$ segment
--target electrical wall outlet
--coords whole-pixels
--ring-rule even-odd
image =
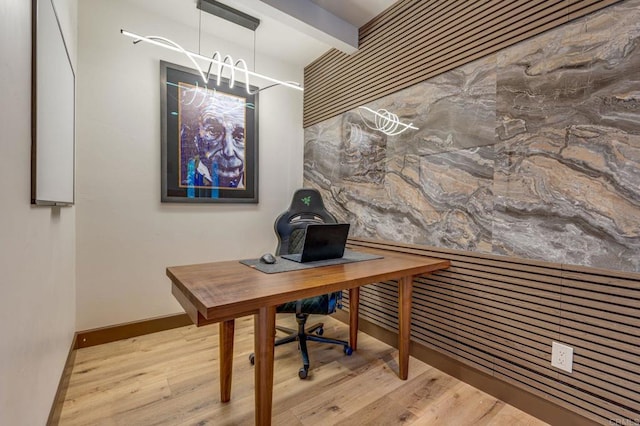
[[[572,372],[573,358],[573,348],[563,344],[555,342],[552,342],[552,349],[551,364],[552,366],[570,373]]]

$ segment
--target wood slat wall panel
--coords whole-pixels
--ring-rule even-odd
[[[389,9],[385,11],[361,27],[359,33],[359,43],[364,44],[368,42],[376,41],[384,37],[369,37],[374,30],[381,34],[389,28],[394,27],[397,23],[402,22],[414,11],[416,7],[421,7],[425,10],[434,11],[435,8],[445,6],[437,0],[429,0],[421,2],[414,2],[407,7],[406,2],[397,2]]]
[[[628,288],[637,288],[635,285],[636,273],[624,271],[610,271],[597,268],[593,268],[590,272],[589,268],[578,265],[563,265],[563,269],[562,278],[570,278],[581,281],[585,281],[586,280],[590,282],[620,286]]]
[[[606,374],[617,375],[615,376],[625,378],[633,382],[640,382],[640,365],[621,359],[616,360],[616,365],[612,365],[607,362],[611,359],[611,355],[596,352],[592,349],[599,347],[588,345],[584,346],[572,345],[578,347],[585,351],[590,351],[589,358],[581,355],[579,350],[575,357],[580,364]],[[594,376],[601,373],[593,372]],[[571,345],[573,343],[567,342]]]
[[[640,299],[640,289],[632,287],[633,282],[626,280],[617,280],[618,284],[623,281],[627,283],[627,285],[623,287],[615,285],[603,285],[601,284],[564,278],[562,281],[565,287],[564,291],[577,296],[583,296],[589,294],[600,293],[618,297],[621,299],[620,303],[623,304],[627,303],[632,304],[635,300]]]
[[[638,325],[630,326],[624,322],[627,317],[623,317],[618,315],[603,311],[582,306],[563,304],[562,319],[574,320],[572,326],[583,329],[578,324],[584,324],[592,328],[594,334],[606,335],[610,338],[624,342],[629,342],[635,345],[640,345],[640,336],[638,336]],[[616,333],[613,337],[607,332],[614,326]],[[634,323],[638,323],[638,318],[633,318]],[[563,325],[572,324],[565,322]],[[602,315],[598,316],[599,311]]]
[[[614,357],[618,366],[620,362],[625,361],[630,365],[635,364],[640,364],[638,360],[638,346],[634,344],[618,340],[614,340],[609,334],[606,329],[597,329],[594,327],[576,322],[571,324],[572,328],[566,327],[566,321],[561,320],[560,335],[561,339],[574,347],[581,347],[589,351],[592,357],[596,358],[598,353],[608,357]],[[596,334],[596,330],[598,332],[603,334]]]
[[[615,419],[620,417],[613,411],[606,410],[592,404],[587,400],[577,398],[567,391],[562,397],[553,397],[554,387],[545,385],[525,377],[522,381],[514,379],[513,376],[524,377],[517,368],[515,371],[502,369],[501,367],[497,367],[494,373],[495,377],[519,387],[526,387],[535,395],[548,399],[560,406],[575,412],[589,419]],[[562,386],[563,389],[571,389],[566,386]],[[601,420],[600,423],[609,424],[606,423]]]
[[[534,349],[527,345],[515,345],[508,335],[499,336],[495,334],[481,331],[474,327],[464,326],[459,323],[448,321],[444,322],[438,321],[439,328],[445,331],[455,337],[456,341],[465,346],[473,348],[478,347],[484,347],[483,354],[500,352],[502,359],[514,363],[525,361],[530,368],[534,371],[542,372],[546,370],[548,361],[544,358],[546,351],[538,350]],[[436,324],[431,315],[427,316],[415,313],[414,317],[417,323],[419,321],[426,326],[430,328]]]
[[[557,291],[559,282],[555,285],[537,281],[527,280],[510,276],[506,276],[495,273],[485,272],[480,272],[476,270],[470,270],[465,268],[451,267],[446,271],[437,274],[438,277],[457,278],[473,283],[489,287],[496,292],[505,291],[513,291],[516,289],[524,295],[540,298],[544,298],[556,300],[560,303]],[[500,280],[495,280],[496,276],[500,276]]]
[[[477,300],[483,300],[487,303],[492,303],[503,309],[508,310],[512,308],[521,308],[521,313],[525,316],[533,316],[540,318],[542,314],[549,318],[554,318],[560,313],[560,301],[528,296],[522,294],[516,297],[508,291],[491,291],[491,289],[470,282],[463,279],[449,280],[442,279],[442,281],[449,281],[456,284],[456,288],[460,291],[464,291],[466,301],[470,298]],[[432,285],[437,286],[435,279]]]
[[[508,269],[508,275],[504,275],[504,268],[499,268],[478,264],[459,262],[455,268],[450,268],[446,271],[477,277],[493,277],[497,274],[503,275],[503,280],[520,285],[525,285],[535,289],[552,290],[557,290],[557,285],[561,283],[561,278],[558,276],[543,275],[524,272],[513,269]],[[446,274],[438,274],[443,276]]]
[[[518,4],[511,1],[496,2],[492,1],[486,4],[494,6],[484,11],[476,6],[476,2],[471,1],[448,10],[447,14],[435,17],[429,16],[429,22],[423,23],[430,29],[425,32],[415,23],[420,22],[420,16],[411,16],[409,24],[404,23],[393,33],[394,37],[383,37],[382,48],[371,50],[353,58],[349,65],[355,68],[336,67],[334,73],[342,73],[342,80],[337,80],[335,85],[327,85],[323,82],[321,87],[327,98],[317,98],[322,102],[339,93],[349,96],[378,85],[397,63],[403,63],[405,68],[402,74],[404,78],[412,79],[415,71],[425,70],[423,64],[427,59],[432,65],[429,70],[457,60],[460,51],[476,53],[483,50],[487,43],[492,45],[537,27],[541,18],[550,15],[566,23],[566,12],[563,0],[546,1],[536,7],[534,2],[525,2],[523,7],[511,11],[509,7]],[[338,86],[344,81],[350,81],[350,86],[341,93]],[[354,70],[367,69],[359,76],[361,80],[354,80]],[[379,61],[378,57],[390,58],[386,61]],[[522,19],[532,23],[523,26]],[[432,28],[430,23],[432,19],[437,23]],[[420,41],[429,40],[428,47]],[[318,106],[310,101],[309,107]],[[491,14],[485,17],[485,12]]]
[[[439,297],[445,300],[449,299],[453,303],[460,306],[472,307],[476,309],[480,312],[486,312],[487,316],[486,320],[497,321],[515,319],[526,321],[527,324],[532,324],[536,326],[538,330],[548,330],[557,333],[558,328],[555,316],[539,314],[534,317],[529,316],[532,312],[528,307],[524,308],[520,308],[510,305],[506,306],[490,299],[480,300],[474,297],[467,297],[467,295],[459,292],[454,295],[444,295],[441,293],[437,293],[437,281],[430,281],[432,287],[429,293],[429,297]]]
[[[481,332],[477,328],[461,326],[458,322],[444,322],[432,320],[432,315],[427,316],[419,314],[414,315],[415,320],[430,329],[435,326],[444,331],[455,339],[460,344],[467,348],[482,348],[482,352],[485,356],[495,360],[495,354],[499,354],[500,359],[508,362],[512,364],[525,363],[531,371],[543,373],[548,369],[547,365],[547,361],[544,357],[546,352],[534,349],[526,345],[517,345],[506,335],[500,336],[490,333]]]
[[[636,311],[637,313],[638,301],[634,300],[622,301],[615,296],[601,293],[597,293],[588,298],[582,297],[575,297],[570,295],[570,291],[564,291],[562,297],[562,302],[564,309],[576,311],[582,313],[590,312],[595,316],[631,326],[629,333],[633,335],[637,332],[637,327],[640,327],[640,319],[633,316]],[[615,305],[616,301],[620,301],[624,304]],[[594,300],[593,297],[600,297],[600,300]],[[632,306],[622,306],[628,303]]]
[[[596,395],[604,393],[610,399],[615,399],[617,404],[620,404],[636,412],[640,412],[640,402],[637,398],[637,390],[631,390],[620,385],[622,384],[633,385],[631,381],[625,381],[616,377],[605,380],[601,380],[594,376],[589,374],[583,374],[577,371],[571,375],[561,374],[561,379],[567,384],[575,386],[579,386],[581,392],[586,390]],[[582,371],[589,371],[587,368]]]
[[[620,406],[606,399],[606,397],[610,397],[605,392],[599,394],[601,395],[605,395],[605,398],[599,398],[599,395],[589,394],[591,393],[581,393],[579,399],[576,395],[576,389],[571,385],[562,383],[559,390],[566,396],[568,401],[571,401],[573,397],[577,404],[586,409],[591,410],[604,416],[606,416],[607,421],[602,423],[611,424],[608,419],[622,419],[627,420],[625,423],[629,424],[628,420],[637,419],[638,413]],[[563,397],[553,396],[557,398],[559,399]]]
[[[493,323],[496,325],[493,329],[480,320],[475,320],[472,315],[465,315],[465,313],[457,312],[457,315],[443,315],[442,312],[435,312],[434,315],[438,315],[442,320],[451,323],[456,323],[464,327],[468,331],[477,329],[485,335],[490,336],[496,342],[507,347],[516,349],[519,351],[532,353],[541,358],[546,358],[548,350],[548,346],[547,342],[550,337],[545,338],[534,333],[530,333],[525,330],[515,328],[508,325],[497,323]],[[422,316],[419,314],[415,314],[417,319]],[[425,308],[430,308],[426,304]]]
[[[454,359],[488,374],[492,374],[493,369],[493,365],[487,357],[486,353],[477,350],[473,348],[465,347],[454,340],[449,339],[445,336],[436,332],[422,329],[412,334],[412,339],[430,348],[443,353]]]
[[[405,0],[394,5],[360,29],[358,52],[348,55],[333,49],[305,67],[304,128],[312,125],[460,66],[612,4],[621,0],[485,0],[481,1]]]
[[[569,20],[571,20],[585,15],[594,12],[607,6],[612,5],[620,1],[621,0],[589,0],[587,1],[577,1],[569,7]]]
[[[523,328],[516,327],[515,325],[525,326],[524,323],[517,324],[517,323],[508,324],[499,322],[493,322],[492,326],[486,325],[486,321],[483,317],[474,315],[473,312],[466,312],[463,310],[458,310],[452,313],[446,312],[438,309],[438,305],[424,302],[416,307],[416,318],[420,316],[421,312],[421,308],[425,308],[431,314],[440,318],[444,321],[451,323],[456,323],[466,328],[467,330],[476,329],[487,335],[491,335],[493,339],[501,344],[513,346],[519,350],[530,350],[523,347],[526,346],[532,350],[535,350],[539,357],[543,357],[547,354],[548,348],[548,339],[556,336],[545,336],[530,332]]]
[[[610,420],[632,422],[640,416],[640,274],[534,261],[448,249],[357,238],[349,239],[349,247],[366,246],[450,259],[451,269],[416,278],[414,282],[412,318],[412,340],[471,367],[492,375],[599,423],[608,425]],[[369,321],[397,333],[397,284],[390,280],[361,288],[361,315]],[[566,373],[550,366],[552,341],[558,341],[574,347],[573,374]],[[344,307],[348,309],[348,293],[344,292]]]

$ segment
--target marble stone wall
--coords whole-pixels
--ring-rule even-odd
[[[420,129],[389,137],[366,126],[373,116],[360,108],[305,129],[305,185],[321,190],[328,208],[342,220],[352,223],[352,235],[597,267],[640,272],[640,0],[626,1],[366,105],[371,109],[388,109]]]

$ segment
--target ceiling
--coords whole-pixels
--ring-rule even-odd
[[[396,1],[394,0],[310,0],[314,3],[344,20],[359,28],[363,25],[386,9]]]
[[[281,21],[269,14],[260,12],[266,8],[252,8],[251,4],[262,3],[258,0],[217,0],[261,20],[261,24],[255,31],[255,52],[277,58],[285,62],[303,67],[334,47],[326,41],[310,35],[292,27],[283,25]],[[252,31],[207,13],[201,12],[196,6],[196,0],[123,0],[151,14],[156,14],[197,30],[199,25],[202,32],[224,39],[248,49],[254,49],[254,35]],[[393,4],[397,0],[310,0],[315,4],[357,28]],[[152,18],[145,25],[145,31],[134,28],[124,28],[130,31],[145,34],[161,35],[171,39],[176,35],[166,34],[162,27],[154,29]],[[191,46],[184,46],[189,50],[198,50]],[[198,41],[194,40],[193,45],[197,46]]]

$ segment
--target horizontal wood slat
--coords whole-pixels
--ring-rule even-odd
[[[617,420],[633,424],[640,416],[640,274],[591,268],[426,246],[351,237],[349,247],[373,247],[406,252],[451,260],[451,268],[418,278],[414,282],[412,318],[412,340],[457,361],[493,376],[601,424]],[[363,319],[397,333],[397,284],[390,280],[361,288],[360,310]],[[551,367],[551,341],[563,342],[574,348],[573,373],[568,373]],[[348,307],[348,293],[344,292],[343,306]]]
[[[455,0],[405,0],[397,3],[362,27],[359,33],[359,50],[351,56],[333,49],[304,68],[304,127],[310,126],[465,64],[580,17],[615,3],[621,0]]]

